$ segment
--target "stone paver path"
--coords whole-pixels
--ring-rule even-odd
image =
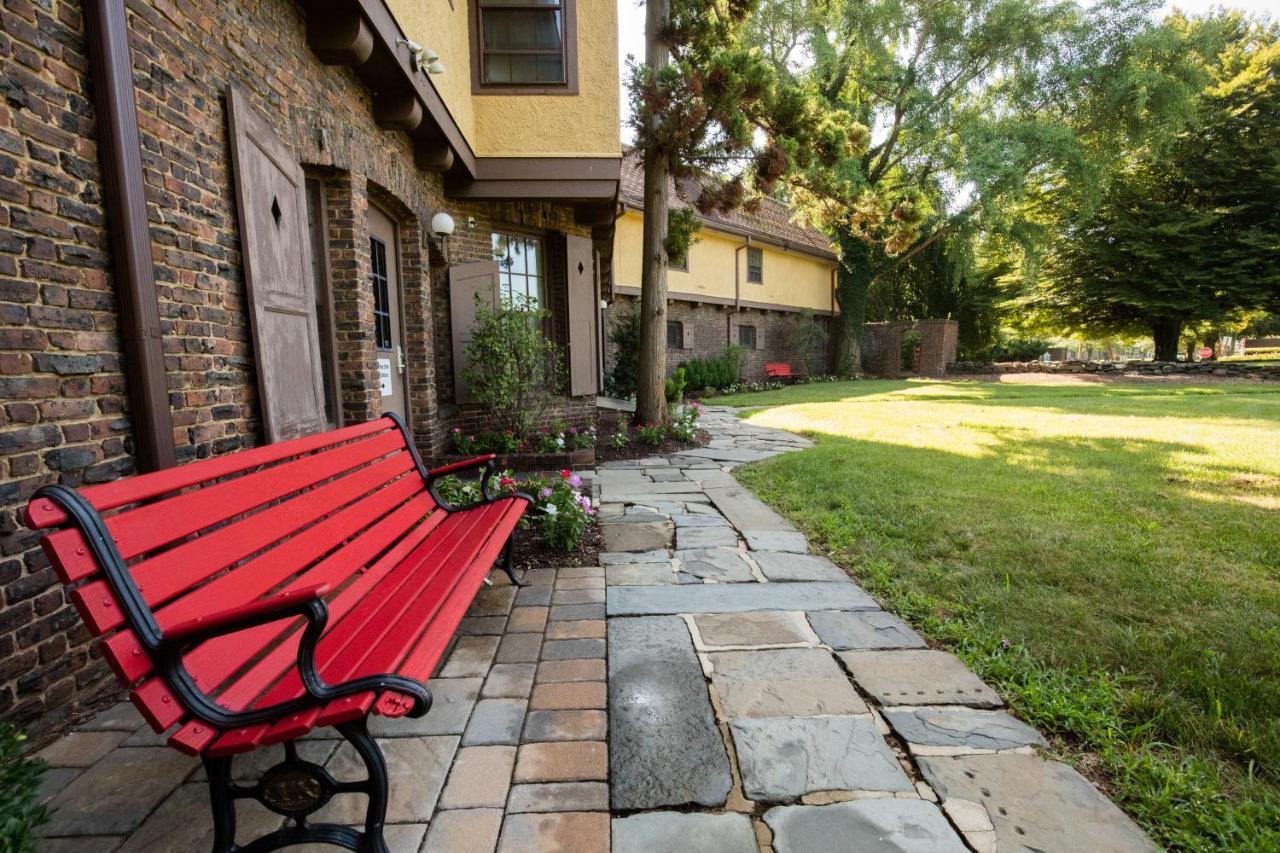
[[[1040,735],[1000,709],[1000,698],[950,654],[933,650],[826,559],[808,553],[806,537],[737,484],[729,472],[735,465],[810,446],[805,438],[753,426],[711,406],[703,422],[714,437],[709,446],[664,457],[605,464],[594,475],[606,550],[599,567],[535,571],[525,589],[510,588],[499,574],[471,608],[450,656],[431,683],[436,704],[424,719],[371,722],[387,756],[392,788],[387,839],[392,853],[789,853],[1021,851],[1154,851],[1142,832],[1074,769],[1039,757]],[[168,748],[124,702],[46,748],[45,800],[56,810],[40,849],[49,853],[206,851],[212,842],[206,789],[199,763]],[[299,753],[343,778],[364,772],[333,730],[322,730],[301,744]],[[281,819],[247,800],[239,816],[243,840],[277,828]],[[238,759],[234,772],[247,783],[281,757],[279,746]],[[336,797],[317,819],[358,823],[363,797]]]
[[[594,479],[609,552],[602,556],[607,587],[611,797],[614,851],[677,850],[747,853],[1038,851],[1146,851],[1156,848],[1139,829],[1075,770],[1035,754],[1045,743],[1038,733],[1001,710],[1001,698],[952,655],[934,650],[824,558],[809,554],[805,536],[736,483],[729,472],[735,465],[810,446],[803,437],[750,425],[724,409],[709,407],[703,423],[714,437],[709,447],[656,458],[604,464]]]

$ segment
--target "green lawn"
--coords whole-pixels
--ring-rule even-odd
[[[1020,384],[915,381],[817,384],[714,400],[728,405],[767,406],[748,415],[752,421],[817,437],[817,447],[744,468],[739,478],[808,533],[815,544],[938,642],[953,647],[1001,688],[1018,713],[1057,735],[1063,754],[1101,776],[1119,801],[1163,843],[1177,849],[1278,850],[1280,837],[1280,385]]]

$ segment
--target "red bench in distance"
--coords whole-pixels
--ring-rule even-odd
[[[789,363],[765,363],[765,375],[769,379],[792,379],[794,375]]]
[[[50,531],[40,541],[80,615],[101,644],[99,649],[145,718],[173,747],[205,761],[215,825],[214,851],[270,850],[311,841],[382,853],[388,782],[382,753],[366,727],[368,715],[422,716],[432,704],[426,683],[495,561],[518,583],[511,566],[512,535],[531,501],[526,495],[492,492],[493,455],[426,470],[402,421],[391,417],[90,487],[45,486],[25,510],[29,527]],[[368,781],[338,783],[325,769],[299,758],[293,741],[321,726],[336,726],[366,763]],[[288,819],[280,830],[242,846],[235,841],[235,800],[251,797]],[[364,830],[306,821],[335,794],[363,793],[369,797]],[[231,757],[273,743],[285,743],[285,758],[251,787],[232,782]],[[438,477],[467,470],[480,473],[483,498],[465,507],[447,505],[435,491]]]

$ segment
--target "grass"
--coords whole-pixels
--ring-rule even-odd
[[[1056,736],[1065,757],[1103,776],[1109,792],[1165,846],[1184,850],[1280,850],[1280,387],[1259,385],[1059,384],[952,382],[861,382],[806,386],[719,399],[717,403],[763,407],[749,415],[752,421],[816,436],[817,447],[747,467],[738,476],[881,598],[938,642],[952,647],[1000,688],[1018,713]]]

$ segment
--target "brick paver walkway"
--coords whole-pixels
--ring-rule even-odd
[[[931,649],[827,560],[809,554],[805,537],[739,486],[728,471],[738,464],[809,446],[807,439],[746,424],[726,410],[710,408],[703,421],[715,437],[707,449],[601,466],[594,482],[607,549],[602,567],[537,571],[520,591],[497,575],[472,608],[449,659],[433,683],[435,707],[423,720],[375,721],[393,781],[387,838],[393,853],[650,853],[824,853],[828,851],[1141,851],[1155,848],[1126,817],[1072,769],[1039,757],[1040,735],[1000,710],[1000,698],[953,657]],[[211,844],[206,792],[199,763],[168,748],[123,702],[46,749],[46,800],[56,809],[42,851],[201,851]],[[299,751],[343,779],[363,771],[333,732],[321,731]],[[281,819],[249,802],[239,818],[244,839],[272,830]],[[336,797],[316,818],[356,823],[363,808],[362,797]],[[247,781],[278,759],[278,747],[238,760],[236,773]]]

